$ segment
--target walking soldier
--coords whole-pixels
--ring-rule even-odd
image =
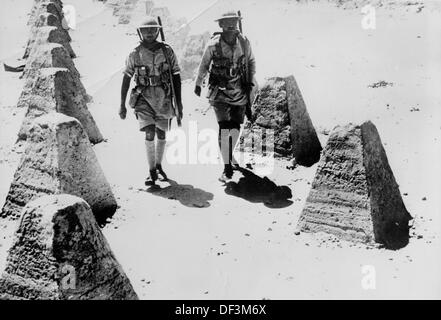
[[[223,32],[215,33],[207,45],[200,64],[194,90],[196,95],[200,97],[202,83],[208,72],[209,74],[207,97],[215,112],[219,127],[219,145],[224,165],[223,173],[219,180],[224,182],[232,178],[233,172],[233,166],[239,166],[233,155],[233,151],[239,138],[240,128],[244,121],[245,113],[251,122],[251,102],[249,98],[255,72],[255,59],[248,39],[242,35],[238,28],[241,17],[237,12],[226,12],[217,21]]]
[[[131,92],[129,104],[134,110],[135,115],[139,123],[140,130],[145,132],[145,143],[149,169],[149,175],[145,181],[145,185],[153,185],[158,178],[158,172],[165,181],[167,177],[161,165],[166,143],[166,132],[170,129],[171,119],[176,116],[179,124],[182,117],[181,84],[180,69],[177,62],[177,58],[171,47],[163,42],[159,42],[156,40],[162,27],[155,18],[149,17],[137,30],[141,41],[139,45],[130,53],[126,61],[121,91],[121,104],[119,112],[121,119],[125,119],[127,112],[125,104],[131,78],[134,77],[135,85]]]

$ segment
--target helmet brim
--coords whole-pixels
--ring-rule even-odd
[[[233,18],[238,20],[242,20],[242,17],[237,16],[233,16],[234,15],[230,16],[226,16],[219,18],[213,21],[217,22],[227,19],[231,19]]]
[[[163,27],[159,25],[140,25],[142,26],[138,26],[137,29],[142,29],[155,28],[160,29]]]

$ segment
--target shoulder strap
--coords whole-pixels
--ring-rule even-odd
[[[219,36],[219,38],[216,42],[215,44],[216,56],[219,58],[223,58],[223,54],[221,44],[221,39]]]
[[[243,51],[244,55],[245,73],[245,79],[247,82],[251,81],[249,73],[249,64],[248,49],[248,45],[246,37],[245,37],[241,34],[239,34],[238,39]]]
[[[241,34],[239,34],[237,38],[238,38],[239,43],[245,56],[245,59],[248,60],[248,47],[247,38]]]
[[[140,45],[135,48],[135,66],[137,67],[141,66],[141,62],[140,51],[141,45]]]
[[[169,75],[169,80],[171,84],[172,82],[172,74],[171,67],[172,69],[171,60],[171,56],[172,48],[168,45],[166,43],[162,43],[160,46],[161,49],[164,55],[165,60],[168,65]]]

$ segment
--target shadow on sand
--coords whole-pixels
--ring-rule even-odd
[[[270,208],[284,208],[290,206],[293,202],[287,199],[293,198],[292,197],[291,189],[287,186],[278,186],[272,181],[266,177],[262,178],[256,175],[251,171],[244,168],[236,169],[243,175],[238,182],[231,181],[226,183],[225,193],[242,198],[253,203],[261,203]]]
[[[195,188],[191,185],[182,185],[173,180],[170,179],[164,182],[171,184],[168,186],[163,188],[158,185],[150,186],[146,191],[154,195],[168,199],[177,200],[183,205],[188,207],[205,208],[210,206],[210,201],[214,199],[214,195],[201,189]]]

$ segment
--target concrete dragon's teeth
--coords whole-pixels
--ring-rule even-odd
[[[39,70],[37,75],[32,84],[29,82],[29,87],[25,86],[21,96],[19,104],[28,108],[18,135],[18,140],[25,140],[28,136],[34,119],[50,112],[55,111],[78,119],[81,123],[88,136],[91,143],[98,143],[104,140],[87,106],[88,97],[80,80],[76,75],[65,68],[44,68]],[[62,64],[66,61],[61,57],[57,57],[58,61]],[[56,50],[59,54],[62,51]],[[73,64],[69,66],[73,69]]]
[[[23,209],[23,213],[7,258],[6,268],[0,279],[0,299],[37,299],[52,300],[87,299],[104,299],[133,300],[138,298],[129,280],[114,255],[94,218],[90,207],[83,199],[70,195],[62,194],[41,197],[31,202]]]
[[[310,192],[299,220],[298,227],[301,231],[312,232],[324,232],[333,234],[345,240],[363,242],[368,244],[379,243],[390,249],[397,249],[407,245],[409,238],[409,228],[408,223],[411,218],[403,203],[399,189],[389,164],[376,127],[369,121],[359,125],[349,125],[336,127],[331,134],[321,158]]]
[[[100,166],[86,134],[79,121],[74,118],[56,112],[52,112],[46,115],[38,117],[29,131],[26,148],[12,182],[3,208],[0,214],[1,218],[15,219],[19,218],[21,210],[28,202],[43,195],[67,193],[81,197],[88,202],[97,219],[102,222],[116,211],[117,205],[115,198]]]

